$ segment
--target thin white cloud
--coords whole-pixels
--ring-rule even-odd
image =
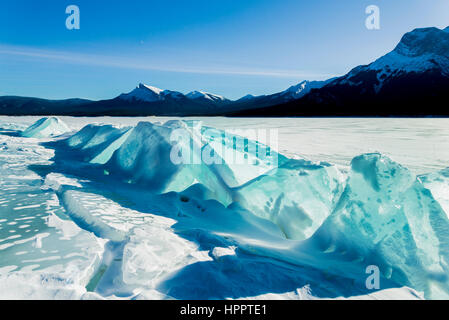
[[[0,54],[5,55],[34,58],[38,59],[64,62],[74,64],[99,66],[129,69],[159,71],[183,73],[202,74],[240,75],[274,77],[299,78],[315,79],[320,78],[329,78],[334,75],[328,74],[324,74],[295,70],[275,70],[267,69],[263,70],[245,69],[238,69],[230,67],[213,67],[209,68],[201,67],[193,67],[175,66],[175,62],[170,66],[159,64],[150,64],[146,61],[142,59],[126,58],[116,56],[98,55],[70,52],[47,50],[38,49],[30,47],[12,46],[8,46],[0,45]]]

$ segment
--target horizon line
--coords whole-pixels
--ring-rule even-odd
[[[327,73],[317,73],[298,70],[274,69],[238,69],[226,67],[205,69],[200,67],[172,67],[150,64],[142,60],[133,59],[131,62],[129,59],[115,56],[94,54],[76,53],[64,51],[52,50],[45,50],[34,47],[7,45],[0,45],[0,55],[6,55],[20,57],[26,57],[52,61],[65,62],[73,64],[82,65],[100,66],[114,68],[155,71],[176,73],[227,75],[284,78],[294,78],[303,79],[291,85],[297,84],[304,80],[314,81],[315,80],[326,80],[335,77],[335,74]],[[64,99],[49,99],[52,100],[66,100]],[[192,90],[200,90],[197,87]],[[142,82],[137,79],[137,83]],[[90,100],[95,99],[84,98]],[[215,92],[213,94],[220,94]],[[170,88],[164,88],[170,90]]]

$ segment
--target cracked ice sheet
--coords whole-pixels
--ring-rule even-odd
[[[191,264],[203,261],[213,261],[207,251],[201,250],[198,245],[175,234],[171,226],[177,222],[172,219],[147,213],[143,213],[123,207],[111,200],[97,194],[74,190],[68,190],[60,193],[68,213],[73,220],[95,234],[111,241],[106,247],[106,253],[103,259],[104,272],[92,290],[104,297],[112,299],[124,298],[145,299],[166,299],[170,297],[156,290],[157,286],[170,275]]]
[[[240,263],[241,259],[234,259],[235,251],[231,248],[226,246],[235,241],[243,251],[256,255],[246,255],[245,262],[251,266],[257,265],[261,255],[270,260],[273,256],[282,265],[278,267],[285,271],[284,260],[296,263],[307,258],[299,252],[292,251],[292,247],[296,242],[287,241],[275,233],[270,222],[236,210],[230,211],[214,202],[207,202],[206,215],[192,198],[187,202],[179,200],[177,194],[166,195],[170,204],[177,204],[177,211],[174,206],[167,210],[184,212],[186,217],[178,217],[177,227],[173,225],[176,221],[171,219],[135,211],[122,207],[117,203],[100,195],[71,189],[60,193],[71,217],[85,228],[100,236],[122,244],[118,246],[108,246],[106,256],[112,257],[103,259],[105,270],[101,278],[91,289],[105,298],[161,299],[180,298],[192,294],[184,290],[192,286],[200,290],[203,282],[188,272],[203,268],[207,274],[230,270],[245,265]],[[313,279],[319,273],[310,271],[298,278],[297,273],[290,270],[283,280],[284,284],[294,280],[298,282],[301,277]],[[216,298],[226,298],[228,294],[233,294],[237,298],[251,297],[251,295],[229,292],[220,281],[223,291]],[[284,292],[271,296],[285,299],[298,298],[298,293]],[[265,261],[265,272],[273,272],[271,264]],[[324,291],[315,282],[312,288],[321,290],[321,297]],[[189,276],[195,278],[193,283],[184,283]],[[246,277],[236,277],[234,281],[241,281]],[[260,291],[257,286],[248,292]],[[175,233],[173,228],[181,232],[181,236]],[[263,272],[259,272],[258,280],[263,276]],[[128,198],[132,203],[139,199]],[[330,288],[331,291],[340,292],[335,288]],[[139,201],[152,201],[146,198]],[[183,277],[182,272],[187,272]]]
[[[386,289],[374,292],[370,294],[363,295],[359,295],[347,298],[343,297],[339,297],[334,299],[324,299],[314,296],[309,286],[304,286],[306,287],[299,288],[295,291],[282,294],[276,294],[270,293],[252,297],[245,298],[245,300],[424,300],[423,293],[418,292],[413,289],[407,287]]]
[[[54,192],[41,189],[43,179],[27,168],[29,164],[48,163],[54,152],[38,145],[34,139],[28,139],[0,136],[0,254],[2,258],[0,262],[0,299],[79,299],[86,291],[85,286],[98,265],[103,252],[103,241],[92,234],[81,229],[66,216]]]
[[[117,203],[100,195],[76,190],[60,191],[60,196],[63,200],[71,217],[87,229],[100,236],[122,244],[118,246],[108,246],[108,252],[103,260],[105,267],[104,273],[92,289],[103,297],[114,299],[118,298],[147,299],[170,299],[170,289],[163,285],[165,281],[176,278],[176,274],[187,267],[206,263],[211,272],[222,265],[225,269],[234,266],[233,260],[229,262],[226,257],[235,255],[235,248],[226,246],[225,240],[220,243],[219,236],[212,235],[195,237],[197,241],[186,240],[186,234],[179,236],[172,228],[176,221],[172,219],[150,214],[146,214],[122,207]],[[231,223],[217,217],[224,217],[224,212],[216,215],[210,212],[211,217],[205,215],[192,203],[185,203],[176,198],[168,202],[172,203],[176,200],[183,206],[182,210],[188,213],[191,217],[186,220],[183,229],[188,233],[196,233],[197,228],[203,228],[217,234],[225,233],[230,235],[229,230],[235,230],[236,224],[249,231],[249,239],[238,239],[243,243],[255,237],[261,242],[265,240],[269,242],[274,239],[262,239],[268,235],[252,225],[256,222],[264,224],[264,220],[252,216],[245,217],[252,223],[248,224],[244,218]],[[202,218],[190,222],[193,216],[201,213]],[[212,238],[218,239],[211,242]]]
[[[167,277],[153,272],[158,269],[152,269],[151,264],[156,260],[157,265],[166,267],[170,271],[176,271],[188,264],[192,264],[196,261],[210,261],[205,252],[200,250],[194,243],[178,237],[170,228],[172,221],[163,226],[141,226],[134,228],[131,224],[122,226],[119,221],[114,221],[117,217],[109,220],[102,217],[105,212],[112,212],[118,215],[123,212],[121,208],[109,211],[114,205],[106,205],[106,199],[89,193],[70,190],[61,199],[67,198],[75,215],[86,217],[99,226],[100,231],[105,225],[113,230],[129,233],[130,241],[124,243],[124,247],[122,252],[126,253],[121,260],[116,254],[112,263],[97,286],[96,290],[106,297],[157,298],[171,298],[152,288],[155,283]],[[207,211],[206,215],[193,212],[194,206],[189,211],[185,208],[190,217],[182,220],[186,222],[193,217],[196,224],[184,223],[184,227],[192,229],[198,223],[213,233],[232,237],[242,244],[246,244],[246,249],[262,255],[279,257],[292,252],[288,252],[285,241],[269,241],[277,239],[271,238],[266,238],[267,233],[261,232],[257,228],[247,229],[240,218],[232,223],[226,221],[230,212],[224,212],[224,208],[210,208],[214,212]],[[25,288],[37,288],[34,292],[42,297],[57,298],[100,298],[96,293],[82,293],[86,290],[76,283],[65,280],[59,281],[58,277],[46,275],[42,277],[38,272],[35,277],[30,271],[40,263],[54,261],[57,252],[51,252],[47,255],[36,259],[22,270],[29,277],[21,282],[14,278],[14,269],[21,267],[12,264],[5,267],[2,272],[10,272],[13,276],[4,279],[5,287],[12,283],[17,285],[11,292],[26,292]],[[215,250],[214,258],[218,261],[222,259],[225,269],[234,266],[226,262],[231,255],[231,249]],[[34,241],[35,247],[45,248],[49,232],[45,229]],[[11,200],[15,201],[19,191],[20,184],[16,181],[16,185],[8,185]],[[96,206],[97,200],[105,206],[95,214],[90,214]],[[120,279],[120,272],[128,273],[124,278],[127,282],[122,285],[115,280]],[[134,287],[132,282],[140,279],[142,276],[147,283]],[[25,206],[42,203],[42,198],[27,202]],[[246,217],[251,220],[250,225],[261,224],[256,218]],[[20,257],[27,254],[24,249],[16,253]],[[30,225],[29,221],[24,220],[21,226]],[[36,297],[32,292],[28,292],[27,297]],[[73,229],[68,227],[65,236],[70,233]],[[23,203],[18,204],[13,208],[24,207]],[[279,295],[286,297],[291,294],[287,292]],[[21,164],[16,163],[15,168],[20,170]],[[112,247],[110,253],[116,253],[116,248]],[[167,257],[173,257],[174,264],[171,259],[167,264]],[[15,238],[9,238],[8,241],[19,241]],[[51,201],[54,205],[57,201],[52,197]],[[20,210],[36,210],[37,207]],[[84,212],[78,208],[88,208]],[[42,287],[41,283],[45,283],[45,291]],[[286,250],[280,253],[278,249]],[[53,197],[54,193],[49,192]],[[19,287],[23,283],[24,287]]]

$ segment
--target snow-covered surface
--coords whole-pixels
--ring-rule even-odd
[[[70,136],[38,139],[21,137],[20,133],[27,124],[35,122],[36,118],[0,117],[0,156],[0,298],[25,299],[281,299],[436,299],[448,297],[449,174],[444,169],[448,122],[443,119],[306,119],[233,119],[232,125],[257,128],[280,127],[278,153],[273,150],[267,159],[252,153],[252,145],[262,146],[260,142],[249,140],[243,150],[228,142],[239,137],[222,135],[224,127],[231,125],[222,119],[209,119],[206,127],[199,128],[191,120],[160,119],[63,118],[74,131]],[[193,157],[203,150],[216,154],[224,161],[220,163],[172,163],[170,156],[173,145],[171,134],[181,129],[195,142],[188,149]],[[407,145],[410,141],[435,148],[423,157],[414,157],[420,150],[408,154],[419,174],[398,163],[408,147],[396,148],[395,141]],[[365,285],[368,265],[377,265],[380,271],[380,290],[369,290]],[[247,164],[234,164],[227,156],[223,145],[249,159]],[[376,137],[383,153],[371,152],[370,137]],[[322,160],[304,159],[302,152],[313,150]],[[327,155],[319,152],[321,144],[326,144]],[[345,140],[338,154],[335,144]],[[283,148],[289,148],[290,156],[283,155]],[[349,160],[345,161],[345,152],[353,154]],[[283,146],[282,138],[291,142]]]
[[[278,129],[278,143],[273,147],[280,153],[291,158],[309,159],[315,161],[323,161],[347,167],[354,156],[363,153],[379,152],[386,155],[410,169],[414,174],[422,174],[442,170],[448,166],[447,161],[449,157],[449,120],[441,118],[404,119],[386,118],[341,118],[337,119],[319,118],[236,118],[207,117],[183,118],[188,121],[197,120],[204,126],[225,130],[244,129]],[[63,116],[58,117],[67,124],[71,130],[78,131],[89,124],[96,125],[109,124],[117,128],[124,128],[137,125],[141,121],[156,123],[164,122],[181,118],[161,117],[68,117]],[[41,118],[37,116],[7,117],[0,115],[0,131],[23,130]]]

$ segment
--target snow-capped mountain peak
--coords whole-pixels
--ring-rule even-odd
[[[324,81],[311,81],[305,80],[296,85],[290,87],[286,90],[277,94],[274,95],[273,98],[277,98],[280,96],[284,98],[284,100],[287,100],[298,99],[304,96],[309,93],[312,89],[318,89],[324,86],[331,81],[335,79],[334,78]]]
[[[129,101],[138,100],[136,101],[151,102],[160,101],[164,100],[168,97],[175,99],[181,99],[183,96],[183,94],[177,91],[165,90],[152,86],[140,83],[134,90],[129,93],[123,94],[119,96],[120,99]]]
[[[186,96],[187,98],[192,99],[206,99],[214,101],[224,101],[226,100],[224,97],[214,94],[202,91],[200,91],[194,90],[196,91],[189,92]]]
[[[244,96],[237,100],[238,101],[248,101],[253,99],[257,97],[251,94],[248,94]]]
[[[389,82],[396,78],[410,75],[423,74],[431,72],[445,77],[449,77],[449,27],[443,30],[433,27],[429,28],[419,28],[405,34],[397,45],[394,50],[381,57],[369,65],[359,66],[351,70],[346,76],[342,77],[337,80],[338,84],[347,84],[353,86],[357,86],[363,83],[362,79],[368,79],[377,94],[384,86],[386,82]]]
[[[140,83],[133,91],[120,95],[119,98],[123,100],[129,101],[138,100],[136,101],[153,102],[163,100],[163,98],[161,94],[163,90],[156,87],[147,85]]]
[[[400,42],[394,50],[396,52],[404,56],[415,57],[427,54],[434,54],[449,57],[449,39],[448,30],[442,30],[433,27],[431,28],[420,28],[407,33],[403,36]]]
[[[301,82],[297,85],[292,86],[287,89],[286,92],[291,92],[289,93],[297,94],[303,91],[306,87],[309,82],[309,81],[306,80]]]
[[[380,70],[384,77],[394,73],[403,72],[424,72],[430,70],[438,69],[445,73],[449,73],[449,27],[443,30],[436,28],[420,28],[405,34],[402,38],[400,42],[393,51],[378,59],[369,66],[369,70]]]
[[[170,96],[172,98],[176,99],[180,99],[185,96],[181,93],[177,91],[167,90],[163,90],[161,94],[164,96]]]
[[[154,93],[159,95],[160,93],[164,91],[164,90],[161,89],[156,87],[147,85],[142,83],[141,82],[137,88],[143,90],[147,89],[148,90],[149,90]]]

